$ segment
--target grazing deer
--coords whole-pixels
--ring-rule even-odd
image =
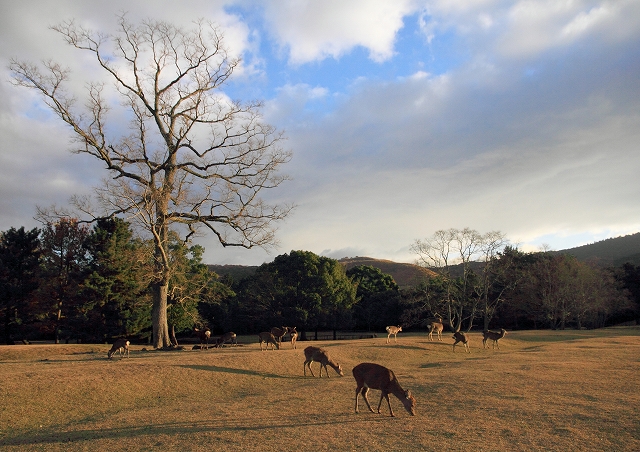
[[[428,327],[429,329],[429,335],[428,333],[429,340],[433,341],[433,332],[435,331],[437,335],[438,340],[442,342],[442,334],[444,327],[443,322],[442,324],[442,319],[439,319],[438,321],[430,323]]]
[[[394,335],[395,342],[397,343],[397,333],[402,331],[402,327],[400,326],[388,326],[387,325],[386,330],[388,332],[388,336],[387,343],[391,342],[390,341],[390,335]]]
[[[455,341],[453,345],[453,352],[455,352],[455,347],[458,342],[462,342],[464,345],[467,352],[470,353],[468,342],[468,337],[466,333],[458,331],[453,334],[453,339],[454,337]]]
[[[274,349],[274,345],[279,351],[280,345],[275,336],[270,332],[263,332],[258,335],[260,336],[259,337],[260,349],[263,350],[262,345],[263,341],[266,345],[264,350],[268,349],[269,344],[272,344],[272,350]]]
[[[297,348],[296,345],[297,340],[298,336],[298,332],[296,331],[296,327],[291,327],[293,328],[289,328],[289,332],[291,340],[292,348],[295,349]]]
[[[200,349],[208,349],[208,345],[211,334],[211,331],[207,328],[206,328],[202,330],[199,329],[194,327],[194,335],[199,338],[200,344]]]
[[[355,407],[355,412],[358,413],[358,395],[361,393],[370,411],[374,412],[368,400],[367,395],[369,389],[381,390],[381,395],[377,411],[379,415],[383,397],[387,400],[390,413],[390,416],[395,417],[390,404],[389,394],[395,395],[403,404],[406,410],[413,416],[415,416],[416,401],[409,391],[405,391],[400,385],[393,371],[383,366],[372,363],[361,363],[354,367],[352,371],[357,384],[356,390]]]
[[[126,339],[117,339],[108,353],[108,357],[110,360],[117,351],[122,359],[124,353],[129,358],[129,348],[130,342]]]
[[[277,339],[279,343],[281,343],[282,337],[286,335],[289,330],[289,328],[284,326],[280,328],[278,327],[273,327],[270,332]]]
[[[215,347],[217,348],[219,347],[223,347],[225,343],[229,342],[233,345],[237,345],[237,338],[236,333],[232,332],[228,332],[223,334],[223,335],[216,339]]]
[[[306,375],[306,369],[307,365],[313,377],[315,377],[310,364],[315,361],[320,363],[320,378],[322,374],[322,368],[324,367],[326,375],[329,378],[327,367],[328,366],[332,367],[340,376],[344,376],[343,371],[341,366],[333,361],[329,356],[328,352],[324,349],[312,346],[307,346],[304,351],[305,357],[306,359],[303,366],[305,377]]]
[[[500,331],[499,332],[491,331],[484,331],[483,334],[483,348],[489,348],[486,345],[487,340],[492,340],[493,342],[493,348],[498,347],[499,350],[499,345],[498,341],[504,337],[507,333],[508,332],[504,329],[500,329]]]

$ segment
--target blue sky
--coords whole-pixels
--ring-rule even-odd
[[[0,135],[0,230],[22,226],[35,227],[35,206],[64,205],[72,194],[88,193],[106,176],[97,162],[69,153],[69,132],[43,108],[34,94],[11,85],[7,66],[11,56],[36,62],[50,58],[66,63],[78,76],[74,87],[81,96],[85,79],[100,76],[89,60],[64,44],[48,26],[73,18],[88,27],[105,32],[115,32],[117,12],[126,10],[131,21],[147,18],[166,20],[185,27],[200,16],[213,21],[223,29],[228,47],[244,60],[225,93],[241,100],[263,99],[266,121],[285,131],[294,157],[285,170],[293,179],[266,197],[298,205],[291,217],[279,226],[280,247],[272,251],[223,249],[210,237],[201,238],[208,263],[257,264],[271,260],[278,254],[300,249],[336,258],[361,255],[412,263],[411,244],[441,229],[470,227],[481,232],[499,230],[526,251],[546,246],[561,249],[640,231],[640,2],[633,0],[396,0],[146,1],[0,1],[0,97]]]

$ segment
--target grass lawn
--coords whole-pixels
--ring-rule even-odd
[[[279,350],[260,351],[257,339],[239,336],[241,346],[203,351],[146,351],[140,346],[132,346],[130,358],[107,360],[108,345],[30,345],[0,346],[0,451],[57,450],[272,451],[332,450],[391,451],[435,450],[484,451],[570,451],[640,451],[640,327],[628,327],[586,331],[513,331],[500,341],[500,350],[483,349],[480,333],[470,333],[470,354],[459,344],[453,354],[451,333],[443,334],[443,342],[430,342],[425,334],[399,333],[397,343],[386,344],[386,333],[375,339],[308,342],[299,342],[296,351],[287,343]],[[360,400],[360,414],[354,414],[355,381],[350,371],[359,362],[374,362],[392,368],[403,388],[411,390],[417,401],[417,416],[411,417],[395,397],[390,398],[396,417],[389,417],[385,401],[381,415],[370,413]],[[329,367],[331,378],[303,377],[304,347],[310,344],[325,347],[345,371],[341,378]],[[380,391],[370,390],[369,399],[375,409]]]

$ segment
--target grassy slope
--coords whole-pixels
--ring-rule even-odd
[[[511,332],[500,342],[501,350],[483,350],[480,334],[471,334],[471,354],[452,352],[449,333],[443,342],[429,342],[424,335],[399,334],[398,343],[386,345],[386,337],[370,340],[322,342],[344,369],[346,377],[321,378],[303,377],[303,342],[293,351],[288,344],[281,350],[261,352],[256,341],[241,347],[207,351],[147,352],[135,347],[130,359],[106,360],[107,346],[94,345],[24,346],[0,346],[0,449],[5,450],[186,450],[383,450],[640,450],[640,329],[617,328],[593,331],[541,332]],[[411,418],[393,396],[391,402],[397,417],[390,418],[383,404],[383,415],[353,411],[355,385],[350,368],[362,361],[374,361],[394,369],[403,388],[412,390],[418,402],[418,416]],[[375,408],[379,398],[379,391],[371,391],[370,399]]]

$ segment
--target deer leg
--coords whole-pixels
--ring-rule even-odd
[[[361,391],[361,393],[367,405],[367,406],[371,412],[375,413],[371,406],[367,396],[369,389],[368,387],[363,387]]]
[[[313,373],[311,365],[313,362],[314,361],[310,361],[308,365],[308,366],[313,377],[315,377],[314,373]]]
[[[391,417],[395,417],[391,407],[390,402],[389,396],[390,395],[382,393],[381,396],[380,402],[378,408],[378,412],[380,415],[380,408],[382,401],[382,397],[386,398],[386,402],[387,401]]]

